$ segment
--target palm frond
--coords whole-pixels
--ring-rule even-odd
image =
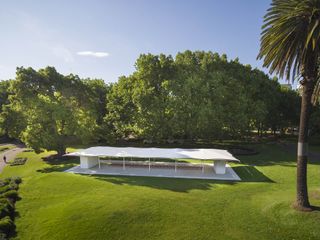
[[[263,66],[269,68],[270,72],[278,74],[281,78],[285,77],[285,78],[294,80],[297,76],[303,74],[304,67],[308,65],[312,61],[316,62],[320,54],[320,0],[273,0],[270,7],[264,17],[264,23],[262,27],[260,52],[257,58],[259,59],[263,59]]]

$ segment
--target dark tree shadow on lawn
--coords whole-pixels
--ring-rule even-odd
[[[158,189],[164,190],[168,190],[176,192],[184,192],[186,193],[192,190],[209,190],[213,188],[215,183],[225,184],[232,185],[236,184],[236,182],[226,181],[221,181],[198,179],[186,179],[170,178],[148,177],[124,176],[118,176],[96,175],[91,175],[96,179],[118,185],[123,185],[140,186]]]
[[[235,166],[231,168],[237,173],[237,175],[241,178],[241,182],[260,182],[275,183],[275,181],[274,181],[255,168],[254,166]]]
[[[243,164],[258,166],[270,166],[275,165],[289,167],[296,167],[297,155],[297,147],[295,143],[284,143],[278,142],[280,143],[273,143],[262,145],[256,146],[259,152],[257,155],[249,156],[237,156]],[[318,165],[320,164],[320,152],[313,151],[309,151],[309,156],[308,160],[309,164]]]
[[[47,167],[37,170],[37,172],[45,173],[56,172],[61,172],[71,168],[78,164],[79,164],[79,158],[75,157],[59,157],[56,155],[52,155],[47,157],[42,158],[44,162],[50,165],[51,166]]]
[[[198,179],[188,179],[170,178],[148,177],[124,176],[93,175],[92,176],[96,179],[108,182],[114,184],[119,185],[123,185],[142,186],[159,189],[168,190],[176,192],[188,192],[191,190],[209,190],[215,188],[215,184],[220,184],[233,185],[240,184],[244,182],[259,182],[274,183],[274,181],[270,179],[262,173],[258,171],[255,167],[247,166],[232,167],[240,177],[241,181],[214,180]]]

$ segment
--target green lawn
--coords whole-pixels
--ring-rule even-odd
[[[41,158],[49,153],[37,155],[32,152],[22,153],[20,156],[29,158],[25,165],[5,168],[2,177],[13,176],[21,176],[23,180],[19,192],[22,199],[16,205],[19,215],[16,219],[17,239],[129,239],[181,239],[185,240],[208,239],[270,239],[274,240],[297,239],[320,239],[320,211],[314,211],[310,213],[297,212],[290,207],[295,194],[295,157],[276,145],[261,145],[257,147],[261,153],[255,156],[241,157],[242,164],[232,165],[244,182],[231,182],[135,177],[114,177],[78,175],[60,172],[78,162],[74,160],[67,162],[53,161],[49,163],[44,162]],[[309,188],[312,205],[320,206],[320,169],[319,162],[309,164]]]
[[[1,145],[0,148],[0,153],[11,149],[15,148],[15,145],[11,144],[3,144],[5,145]]]

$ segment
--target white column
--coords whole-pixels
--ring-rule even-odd
[[[222,160],[217,160],[215,161],[214,162],[214,167],[213,165],[216,174],[225,174],[226,170],[226,161]]]
[[[99,164],[98,157],[96,156],[80,156],[80,168],[90,168]]]

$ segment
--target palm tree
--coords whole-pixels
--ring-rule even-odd
[[[308,197],[307,182],[308,141],[308,127],[314,93],[319,93],[318,89],[319,79],[320,33],[320,0],[273,0],[269,9],[264,17],[264,24],[262,27],[260,52],[257,59],[263,59],[264,66],[269,68],[270,73],[274,73],[289,80],[299,79],[302,89],[302,97],[299,132],[297,162],[297,189],[295,207],[300,210],[309,210],[311,209]]]

